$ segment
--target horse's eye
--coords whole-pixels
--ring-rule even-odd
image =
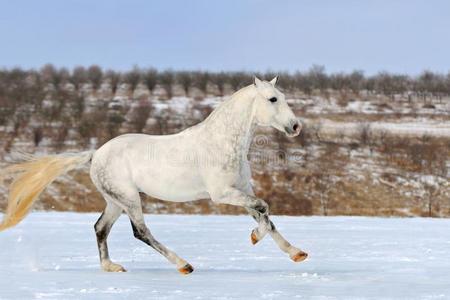
[[[273,103],[277,101],[277,98],[275,97],[273,97],[268,100]]]

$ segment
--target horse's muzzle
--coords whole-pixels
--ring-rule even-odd
[[[301,130],[302,126],[299,122],[295,121],[294,122],[290,122],[292,123],[288,126],[284,127],[286,133],[289,137],[293,137],[298,136]]]

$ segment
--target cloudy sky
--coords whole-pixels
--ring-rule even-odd
[[[136,64],[142,67],[152,66],[162,69],[242,70],[255,71],[278,70],[306,70],[313,64],[325,65],[327,72],[363,70],[370,75],[382,70],[413,75],[425,69],[447,73],[450,69],[450,1],[381,0],[375,1],[302,1],[228,0],[220,1],[170,0],[158,1],[68,0],[12,1],[0,0],[0,67],[40,68],[44,64],[50,62],[58,66],[72,67],[76,65],[98,64],[103,67],[126,70]]]

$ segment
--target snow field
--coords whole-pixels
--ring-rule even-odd
[[[195,267],[193,274],[182,275],[158,253],[133,237],[128,217],[122,215],[113,228],[109,240],[111,259],[127,268],[128,273],[104,273],[99,266],[97,248],[93,226],[100,214],[33,212],[19,225],[0,233],[0,299],[109,299],[113,298],[148,299],[232,299],[236,298],[262,299],[450,299],[450,219],[411,218],[321,217],[294,217],[276,216],[272,217],[280,232],[293,244],[310,254],[308,259],[300,263],[293,263],[286,254],[282,253],[268,235],[255,246],[251,245],[250,233],[255,224],[249,216],[146,215],[147,224],[156,238]]]

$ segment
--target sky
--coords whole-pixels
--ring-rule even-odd
[[[102,67],[125,71],[136,65],[143,67],[153,66],[159,69],[193,70],[296,71],[306,70],[314,64],[323,65],[328,73],[362,70],[369,75],[382,71],[414,75],[426,70],[447,73],[450,69],[450,1],[387,0],[361,1],[343,0],[339,1],[239,0],[216,1],[176,0],[153,1],[73,0],[8,1],[0,0],[0,67],[41,68],[46,62],[62,67],[97,64]]]

